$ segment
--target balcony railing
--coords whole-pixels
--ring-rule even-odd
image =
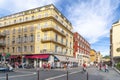
[[[56,38],[45,37],[47,38],[43,38],[42,37],[41,42],[45,43],[47,42],[51,42],[64,46],[66,46],[65,42],[58,40],[54,39]]]
[[[5,47],[7,45],[4,43],[0,43],[0,47]]]
[[[0,33],[0,37],[5,37],[7,36],[3,33]]]
[[[43,31],[48,31],[52,30],[56,32],[57,33],[58,33],[64,37],[66,37],[65,33],[63,32],[64,31],[57,28],[53,26],[55,25],[49,25],[47,26],[42,26],[41,29]]]
[[[44,49],[39,51],[41,52],[39,53],[44,54],[61,54],[62,55],[63,53],[63,56],[66,52],[59,51],[55,52],[56,51],[48,49]]]

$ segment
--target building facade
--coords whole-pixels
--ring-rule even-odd
[[[97,52],[93,49],[91,49],[90,52],[90,60],[91,64],[98,63],[102,62],[102,56],[100,52]]]
[[[73,51],[74,58],[75,56],[78,61],[78,65],[82,65],[84,62],[89,63],[90,61],[90,45],[87,41],[87,40],[84,39],[79,33],[75,32],[74,35],[74,39],[73,37],[74,41],[73,39],[74,43],[73,47],[74,51],[74,53]]]
[[[114,66],[114,63],[116,63],[120,61],[120,20],[118,21],[112,25],[112,27],[110,31],[110,52],[111,60]]]
[[[100,52],[97,52],[96,57],[96,62],[98,63],[102,62],[102,56]]]
[[[11,58],[18,58],[18,61],[21,62],[27,61],[27,63],[34,63],[35,66],[38,63],[41,67],[41,63],[42,65],[43,61],[47,61],[51,63],[55,61],[60,61],[73,60],[73,31],[72,33],[73,28],[71,23],[66,19],[66,17],[61,14],[55,6],[51,4],[52,5],[49,5],[33,9],[25,11],[10,15],[0,18],[0,31],[2,34],[6,34],[6,40],[5,38],[6,43],[5,52],[9,52],[12,55]],[[68,59],[65,57],[69,57]],[[63,59],[60,58],[63,57]]]
[[[97,63],[96,60],[96,55],[97,57],[96,53],[97,54],[95,50],[93,49],[91,49],[90,52],[90,60],[91,64]]]

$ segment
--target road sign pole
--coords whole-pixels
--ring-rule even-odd
[[[87,73],[87,80],[88,80],[88,71]]]
[[[38,78],[37,76],[38,79],[36,80],[39,80],[39,69],[38,72]]]
[[[8,80],[8,74],[6,74],[6,80]]]
[[[67,71],[67,80],[68,80],[68,69]]]

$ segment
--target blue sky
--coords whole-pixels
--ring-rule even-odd
[[[109,39],[109,33],[113,22],[118,21],[120,18],[120,0],[46,0],[48,1],[44,0],[0,0],[0,17],[8,15],[22,11],[38,7],[50,4],[54,4],[58,9],[60,11],[69,19],[72,24],[75,32],[76,31],[78,32],[91,44],[91,48],[101,52],[101,54],[105,55],[109,55],[109,48],[110,44]]]

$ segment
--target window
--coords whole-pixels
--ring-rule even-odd
[[[58,19],[58,17],[59,16],[55,15],[55,18]]]
[[[55,52],[58,52],[57,48],[58,50],[58,48],[57,44],[56,46],[55,44]]]
[[[9,52],[9,48],[7,48],[7,52]]]
[[[30,17],[33,19],[34,19],[34,16]]]
[[[30,27],[30,31],[33,31],[34,30],[34,26],[33,25]]]
[[[15,29],[13,29],[13,34],[15,34]]]
[[[14,49],[16,48],[12,47],[12,51],[14,54]]]
[[[39,23],[37,28],[40,29],[41,29],[41,27]]]
[[[27,46],[24,46],[24,52],[28,51],[27,50]]]
[[[71,55],[71,51],[70,49],[70,53]]]
[[[58,41],[58,36],[59,35],[55,34],[55,41]]]
[[[80,46],[79,42],[78,41],[78,46]]]
[[[70,48],[72,48],[72,43],[70,41]]]
[[[44,45],[44,49],[42,50],[46,51],[47,49],[47,47],[45,43]]]
[[[41,15],[38,15],[38,18],[41,18]]]
[[[66,39],[66,47],[68,44],[68,39]]]
[[[45,13],[45,17],[49,16],[48,15],[48,13]]]
[[[40,33],[37,33],[37,41],[40,41]]]
[[[30,51],[33,51],[33,46],[31,44],[30,49]]]
[[[66,49],[66,54],[68,51],[68,49]]]
[[[26,31],[27,33],[27,28],[26,27],[23,28],[25,33]]]
[[[32,42],[34,41],[34,36],[35,35],[31,34],[30,39],[31,43]]]
[[[38,51],[40,51],[40,47],[38,45],[37,50]]]
[[[15,36],[13,36],[12,40],[12,44],[16,43],[15,42]]]
[[[61,42],[63,45],[63,37],[61,37]]]
[[[4,22],[4,25],[6,25],[6,22]]]
[[[18,43],[21,43],[21,35],[18,35]]]
[[[16,23],[16,20],[14,20],[14,23]]]
[[[18,47],[17,50],[17,52],[21,52],[21,47]]]
[[[27,34],[25,34],[23,40],[23,42],[27,42]]]
[[[6,32],[9,36],[10,32],[8,29]]]
[[[9,46],[10,43],[10,38],[8,36],[7,40]]]
[[[44,40],[47,40],[47,32],[45,32],[44,35]]]
[[[44,27],[47,27],[48,26],[47,21],[44,25]]]
[[[26,17],[25,20],[28,20],[28,17]]]
[[[22,22],[22,19],[20,17],[19,21]]]
[[[21,28],[19,28],[18,31],[19,34],[21,32]]]

